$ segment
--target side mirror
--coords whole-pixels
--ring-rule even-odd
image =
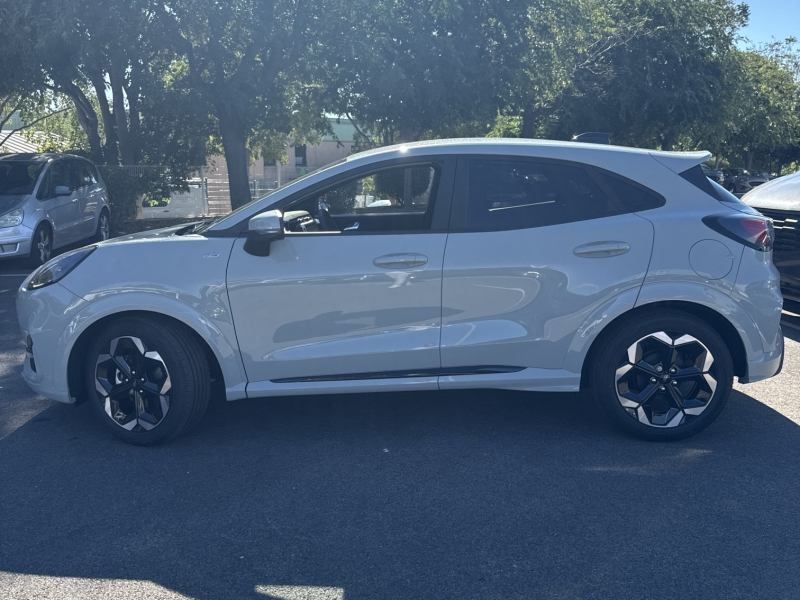
[[[72,192],[68,186],[67,186],[59,185],[61,186],[56,186],[54,192],[56,197],[63,196],[68,196],[72,194]]]
[[[248,233],[246,241],[244,245],[244,250],[250,254],[256,256],[269,256],[270,252],[270,246],[272,242],[281,240],[285,238],[283,216],[280,210],[272,210],[256,215],[249,220],[248,227]]]

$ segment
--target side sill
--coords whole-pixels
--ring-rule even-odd
[[[286,378],[270,380],[273,384],[349,381],[359,381],[410,378],[471,375],[485,375],[514,373],[523,371],[525,367],[499,366],[477,366],[473,367],[467,367],[432,369],[423,369],[411,371],[399,371],[366,373],[331,375],[296,378]]]

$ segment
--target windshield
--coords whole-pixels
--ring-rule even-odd
[[[41,162],[15,161],[3,161],[0,165],[0,195],[23,195],[32,193],[39,176],[46,163]]]

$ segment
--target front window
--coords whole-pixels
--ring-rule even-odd
[[[386,168],[343,182],[294,202],[283,209],[285,214],[306,213],[317,221],[319,229],[303,228],[303,232],[325,231],[375,232],[382,231],[411,231],[429,228],[438,179],[438,168],[434,164]]]
[[[0,163],[0,195],[26,195],[32,193],[41,172],[46,163],[23,161],[4,161]]]

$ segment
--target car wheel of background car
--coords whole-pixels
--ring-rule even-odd
[[[31,266],[37,267],[49,261],[52,255],[53,243],[52,230],[48,224],[42,223],[36,229],[33,236],[29,260]]]
[[[155,445],[169,441],[186,432],[198,423],[207,408],[210,394],[209,367],[203,351],[190,334],[162,318],[126,317],[113,322],[99,334],[86,359],[85,370],[86,389],[94,412],[113,435],[129,443],[140,445]]]
[[[110,222],[108,213],[104,208],[101,212],[99,217],[95,234],[95,241],[104,241],[110,239]]]
[[[592,366],[590,380],[595,398],[612,421],[626,432],[643,439],[670,441],[692,436],[710,425],[722,411],[731,392],[733,379],[733,361],[726,344],[714,329],[698,318],[678,311],[662,311],[637,319],[626,319],[600,340],[603,346]]]

